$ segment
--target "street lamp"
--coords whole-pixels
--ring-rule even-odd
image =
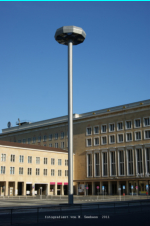
[[[77,45],[83,42],[86,36],[86,34],[82,28],[74,26],[64,26],[56,30],[55,37],[55,39],[59,44],[68,45],[68,181],[69,187],[68,202],[69,204],[73,204],[73,104],[72,85],[72,45]]]

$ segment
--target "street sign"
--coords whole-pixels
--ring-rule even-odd
[[[99,189],[99,186],[97,186],[97,189]]]
[[[131,189],[133,189],[133,185],[132,184]]]
[[[103,192],[105,188],[103,185],[102,188]]]
[[[86,187],[86,189],[89,189],[89,187]]]
[[[148,189],[148,185],[146,185],[146,189]]]
[[[138,189],[138,186],[136,186],[136,189]]]
[[[85,187],[86,189],[86,184]]]
[[[125,186],[123,186],[123,189],[125,189]]]

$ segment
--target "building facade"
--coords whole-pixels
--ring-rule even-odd
[[[145,100],[147,101],[138,102],[92,112],[81,114],[74,114],[73,130],[74,166],[74,184],[76,188],[75,191],[76,194],[95,194],[99,193],[114,194],[122,193],[129,194],[133,193],[140,194],[144,194],[148,191],[150,183],[150,111],[150,100]],[[68,132],[67,116],[61,117],[34,123],[27,123],[19,126],[3,129],[0,135],[0,140],[26,144],[33,144],[41,146],[60,148],[64,150],[68,151],[68,141],[67,130]]]

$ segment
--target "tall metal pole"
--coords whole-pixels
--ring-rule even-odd
[[[68,179],[69,187],[68,202],[69,204],[73,204],[73,99],[72,82],[72,43],[71,39],[68,43]]]

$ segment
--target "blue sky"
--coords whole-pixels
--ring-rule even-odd
[[[7,122],[10,121],[14,127],[18,117],[21,120],[29,120],[33,122],[61,116],[67,115],[67,46],[60,45],[54,40],[55,30],[62,26],[73,25],[81,27],[84,29],[87,35],[83,44],[73,47],[73,113],[82,113],[139,101],[143,100],[150,99],[150,2],[0,2],[0,98],[1,107],[0,114],[0,130],[7,127]]]

